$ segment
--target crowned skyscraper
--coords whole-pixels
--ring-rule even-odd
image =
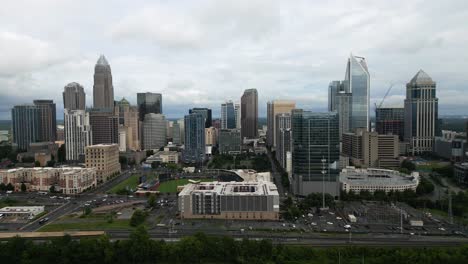
[[[351,54],[347,64],[345,79],[343,83],[345,92],[352,94],[351,110],[350,117],[350,130],[354,131],[357,128],[363,128],[369,131],[369,112],[370,80],[370,76],[365,58],[354,56]]]
[[[109,64],[104,56],[105,55],[101,55],[97,62],[95,66],[94,80],[93,93],[93,108],[114,108],[114,91],[113,87],[111,69]]]

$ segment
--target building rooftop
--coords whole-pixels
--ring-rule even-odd
[[[433,81],[431,77],[425,72],[421,69],[422,70],[419,70],[417,74],[411,79],[410,83],[432,83]]]
[[[260,173],[254,170],[250,169],[241,169],[237,170],[230,170],[235,173],[240,177],[246,182],[261,182],[259,181],[267,182],[271,182],[271,176],[270,172],[260,172]]]
[[[97,65],[103,65],[108,66],[109,64],[107,60],[104,55],[100,55],[100,56],[96,64]]]
[[[115,147],[117,146],[118,148],[118,144],[98,144],[94,145],[86,146],[86,148],[104,148],[102,147],[107,148]]]
[[[220,195],[240,195],[244,196],[253,195],[279,195],[276,185],[270,182],[216,182],[204,182],[193,184],[189,184],[185,186],[183,190],[179,194],[179,196],[187,195],[192,193],[209,192],[214,192]]]
[[[419,181],[419,172],[414,172],[410,175],[404,174],[394,170],[382,169],[371,168],[365,169],[360,169],[353,167],[349,166],[340,171],[340,182],[353,185],[353,184],[366,185],[382,186],[395,185],[403,185],[407,184],[416,183]]]

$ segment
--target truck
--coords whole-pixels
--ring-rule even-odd
[[[357,222],[357,218],[352,214],[349,214],[348,216],[348,220],[352,223],[356,223]]]

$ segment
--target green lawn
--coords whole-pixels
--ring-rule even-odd
[[[190,182],[189,181],[188,179],[179,179],[175,180],[172,180],[161,183],[158,189],[161,193],[176,193],[177,191],[177,186],[185,185]],[[203,182],[210,182],[214,180],[210,178],[201,178],[203,179],[198,179],[196,180],[200,180]]]
[[[102,230],[130,230],[134,228],[130,226],[130,220],[115,220],[111,223],[108,223],[106,219],[101,221],[92,221],[72,223],[54,223],[46,225],[39,229],[40,232],[49,232],[58,231],[75,230],[85,231]]]

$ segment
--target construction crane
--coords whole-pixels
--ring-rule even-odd
[[[379,105],[378,105],[375,103],[374,102],[376,110],[382,106],[384,101],[390,92],[392,88],[392,87],[396,84],[392,83],[387,90],[384,96]]]

